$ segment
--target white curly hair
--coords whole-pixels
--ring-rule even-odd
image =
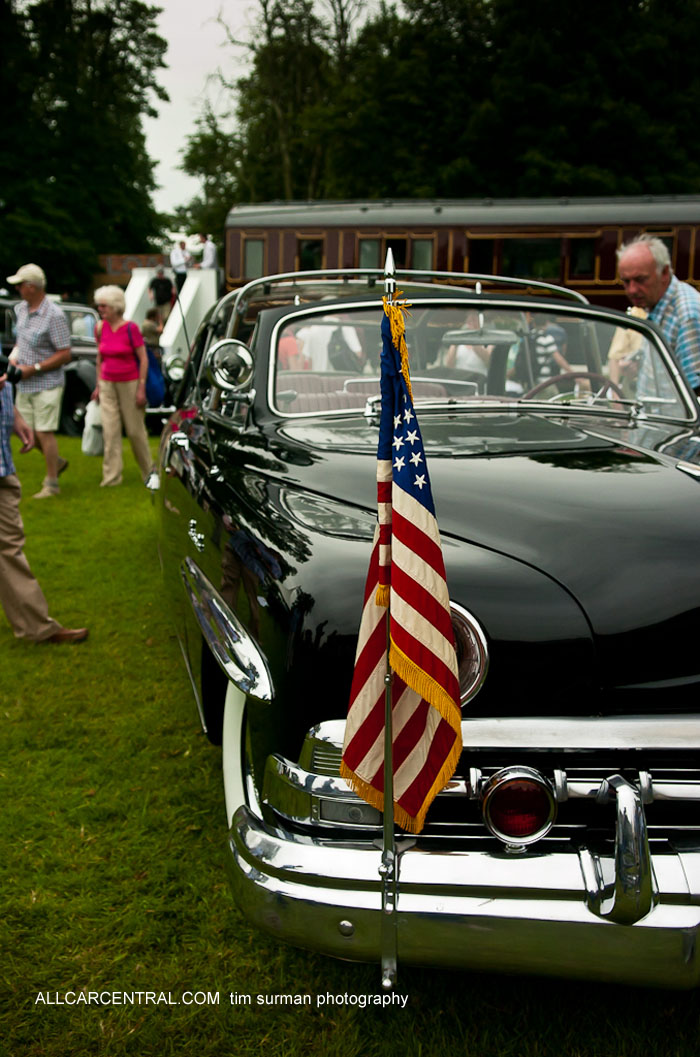
[[[126,305],[124,291],[118,285],[106,285],[95,290],[94,297],[95,304],[105,304],[112,307],[121,314],[124,313]]]

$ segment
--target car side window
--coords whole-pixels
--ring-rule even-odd
[[[211,331],[209,322],[201,325],[192,344],[190,356],[187,365],[182,391],[187,403],[197,402],[197,382],[204,353],[209,343]]]

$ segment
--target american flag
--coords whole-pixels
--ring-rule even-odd
[[[381,382],[382,397],[377,466],[378,519],[365,590],[347,722],[341,773],[364,800],[383,811],[384,807],[384,730],[387,654],[392,672],[392,718],[394,819],[412,834],[421,832],[430,803],[453,775],[462,749],[458,671],[443,558],[422,439],[413,408],[402,306],[386,301],[382,327]]]

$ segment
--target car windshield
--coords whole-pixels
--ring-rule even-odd
[[[529,406],[550,405],[679,420],[691,418],[690,404],[658,339],[631,317],[606,318],[574,308],[549,312],[510,306],[499,307],[439,302],[412,304],[406,322],[406,339],[409,352],[414,401],[418,404],[482,407],[524,402]],[[333,311],[304,310],[276,327],[270,391],[272,406],[282,415],[306,415],[325,412],[363,410],[369,398],[379,397],[380,315],[376,306],[358,305]]]
[[[67,319],[72,337],[79,338],[93,339],[96,321],[96,317],[94,313],[86,307],[82,308],[81,306],[69,307],[61,305],[63,311]]]

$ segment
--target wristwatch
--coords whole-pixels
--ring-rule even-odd
[[[36,362],[34,366],[34,369],[36,373],[41,373],[41,367],[40,363]]]

